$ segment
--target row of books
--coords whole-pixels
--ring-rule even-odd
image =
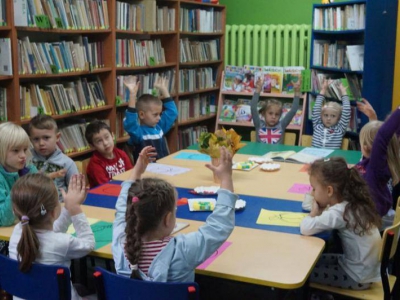
[[[156,2],[153,0],[132,4],[118,1],[116,3],[116,27],[121,30],[140,31],[171,31],[175,30],[175,9],[166,6],[162,7],[156,6]]]
[[[0,87],[0,121],[7,121],[7,92],[6,88]]]
[[[0,38],[0,75],[13,75],[12,65],[11,46],[11,42],[10,38]]]
[[[86,70],[104,67],[103,50],[103,42],[89,42],[87,37],[78,36],[74,37],[74,41],[63,41],[48,43],[47,42],[41,43],[30,42],[29,36],[25,36],[18,40],[19,74],[53,74]]]
[[[336,74],[319,72],[316,70],[312,70],[311,76],[312,86],[312,92],[316,93],[320,93],[323,83],[324,79],[330,80],[330,83],[325,95],[325,97],[333,99],[340,100],[342,96],[340,92],[339,85],[342,84],[347,90],[347,94],[351,100],[361,101],[362,95],[361,97],[362,85],[362,80],[355,74],[344,73],[345,77],[341,74]]]
[[[7,13],[6,8],[6,0],[0,0],[0,26],[6,26],[7,24],[6,11]]]
[[[165,53],[161,43],[161,39],[149,40],[118,39],[117,38],[116,45],[116,61],[117,67],[123,67],[146,66],[153,66],[161,64],[165,64]]]
[[[365,29],[365,4],[361,3],[362,4],[357,4],[341,6],[334,7],[320,8],[315,8],[314,11],[313,29],[320,30],[334,31],[337,30],[358,30]]]
[[[187,39],[189,38],[180,39],[180,63],[191,62],[196,62],[215,61],[220,59],[220,43],[219,39],[212,40],[206,41],[194,41]]]
[[[192,119],[200,118],[202,116],[210,115],[211,111],[215,111],[215,99],[215,95],[195,95],[189,98],[183,98],[179,100],[178,105],[178,122],[183,122]],[[212,105],[214,108],[211,108]]]
[[[36,84],[20,85],[20,97],[21,119],[29,119],[39,113],[42,113],[50,115],[60,115],[83,110],[91,109],[105,105],[106,101],[105,95],[99,78],[90,80],[83,77],[74,81],[55,84],[40,85]]]
[[[59,126],[59,130],[61,133],[59,141],[58,140],[57,145],[63,153],[67,154],[77,152],[81,152],[90,149],[90,146],[85,137],[86,123],[85,119],[81,123],[63,126]]]
[[[198,32],[202,33],[213,32],[222,32],[222,12],[216,11],[212,8],[206,9],[195,9],[181,8],[180,19],[179,27],[181,32]]]
[[[295,66],[284,67],[268,66],[256,66],[246,65],[242,67],[227,65],[225,68],[223,90],[228,91],[253,93],[255,89],[255,84],[260,77],[263,81],[262,93],[282,93],[289,94],[294,93],[294,86],[301,78],[301,74],[305,67]]]
[[[83,29],[81,30],[100,29],[105,29],[109,28],[108,10],[107,1],[97,0],[38,0],[14,0],[14,18],[15,26],[28,26],[44,28]]]
[[[252,122],[253,117],[251,111],[251,99],[225,99],[219,117],[219,121],[224,122]],[[303,113],[302,109],[299,108],[290,123],[292,125],[296,125],[301,126],[302,123]],[[290,110],[293,103],[284,102],[282,106],[282,113],[281,118],[282,120]],[[263,104],[264,100],[258,101],[258,111]],[[264,117],[260,115],[260,120]]]
[[[342,41],[337,41],[333,42],[328,40],[314,40],[313,55],[313,65],[318,66],[328,67],[342,69],[349,69],[353,71],[362,71],[364,63],[364,45],[348,45],[348,42]]]
[[[216,75],[215,71],[210,66],[205,68],[187,69],[183,69],[179,70],[179,93],[189,92],[193,92],[199,90],[205,89],[212,88],[216,86]]]
[[[155,95],[157,91],[154,88],[154,84],[158,79],[160,77],[164,77],[168,79],[167,83],[170,94],[175,94],[175,70],[171,69],[163,72],[157,73],[148,73],[135,75],[138,77],[138,81],[140,82],[138,91],[137,96],[140,97],[141,95],[146,93]],[[116,91],[117,106],[129,101],[129,89],[125,88],[123,82],[126,76],[121,75],[116,78],[117,93]]]
[[[199,138],[201,133],[206,132],[208,132],[208,128],[205,126],[194,126],[196,127],[191,127],[183,129],[178,130],[178,145],[179,149],[185,149],[190,146],[198,142],[198,138]]]

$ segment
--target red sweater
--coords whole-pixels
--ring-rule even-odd
[[[115,176],[129,170],[133,168],[133,166],[129,158],[125,152],[115,147],[113,151],[114,153],[114,159],[108,159],[104,157],[97,151],[94,152],[87,167],[87,174],[89,182],[91,188],[108,182]]]

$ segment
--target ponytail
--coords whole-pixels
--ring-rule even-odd
[[[38,238],[35,232],[32,227],[29,223],[29,219],[23,223],[23,218],[28,216],[23,216],[21,222],[22,226],[22,232],[20,240],[17,246],[18,255],[20,262],[19,267],[20,271],[24,272],[28,272],[31,268],[32,264],[36,259],[38,255],[39,251],[39,246],[40,246]]]
[[[138,230],[138,218],[136,214],[136,210],[135,205],[131,204],[131,205],[127,207],[126,220],[126,225],[125,230],[126,236],[125,253],[126,257],[130,264],[132,272],[130,278],[141,279],[140,272],[139,274],[138,266],[142,244],[141,240],[141,236]]]

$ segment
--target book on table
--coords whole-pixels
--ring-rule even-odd
[[[333,152],[333,150],[307,147],[298,152],[290,150],[288,151],[272,151],[267,153],[262,157],[270,158],[275,161],[287,162],[296,163],[306,164],[307,163],[311,163],[318,159],[326,157]]]

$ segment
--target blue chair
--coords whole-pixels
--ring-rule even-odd
[[[99,267],[96,267],[96,271],[94,274],[95,283],[98,299],[99,300],[122,300],[126,299],[133,300],[137,300],[141,299],[146,300],[155,300],[172,299],[176,300],[199,299],[199,288],[198,284],[194,282],[178,283],[168,283],[144,281],[133,279],[113,273]]]
[[[24,299],[37,300],[47,299],[52,300],[60,299],[71,300],[71,290],[70,273],[69,269],[63,266],[37,264],[33,264],[30,270],[26,273],[20,272],[18,261],[14,260],[0,254],[0,290],[4,290],[10,294]]]

